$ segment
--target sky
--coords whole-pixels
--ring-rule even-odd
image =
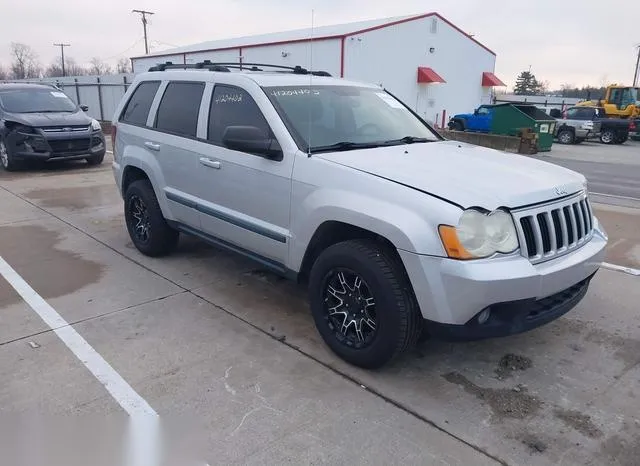
[[[508,0],[394,0],[254,0],[132,0],[113,0],[98,2],[83,0],[24,0],[13,7],[3,9],[0,33],[0,65],[7,69],[11,62],[10,42],[20,42],[30,45],[36,52],[41,63],[46,66],[58,57],[60,50],[51,44],[62,42],[72,44],[64,52],[79,63],[88,63],[94,56],[113,64],[120,58],[144,54],[143,33],[139,15],[131,13],[132,8],[153,11],[148,30],[152,52],[205,41],[310,27],[313,8],[316,26],[436,11],[497,53],[496,74],[511,87],[520,71],[531,69],[539,80],[549,82],[551,88],[559,88],[561,84],[584,85],[602,85],[606,83],[631,84],[636,60],[636,45],[640,45],[640,2],[629,0],[538,0],[527,2]]]

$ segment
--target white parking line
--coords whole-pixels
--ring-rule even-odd
[[[128,466],[156,466],[160,464],[159,457],[160,451],[158,414],[82,336],[62,318],[58,312],[50,305],[0,256],[0,274],[16,291],[22,298],[54,332],[71,351],[106,389],[117,403],[130,415],[126,456]]]
[[[625,273],[636,276],[640,276],[640,269],[637,269],[629,267],[612,264],[605,262],[601,264],[603,268],[609,269],[610,270],[617,271]]]
[[[158,416],[151,406],[126,382],[94,348],[90,346],[82,336],[62,318],[58,312],[45,301],[4,259],[0,256],[0,273],[24,300],[55,333],[62,341],[107,390],[118,404],[131,416]]]

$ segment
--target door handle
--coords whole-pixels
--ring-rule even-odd
[[[218,169],[222,168],[221,167],[221,163],[218,161],[216,161],[203,157],[199,159],[199,160],[201,164],[211,168]]]
[[[148,141],[144,143],[147,148],[151,150],[158,151],[159,151],[161,146],[158,144]]]

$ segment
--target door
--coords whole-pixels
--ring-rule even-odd
[[[181,82],[175,81],[167,84],[157,110],[153,127],[155,131],[151,132],[149,140],[144,143],[147,149],[156,156],[165,182],[158,183],[163,187],[171,211],[176,221],[195,228],[200,228],[200,217],[196,208],[197,200],[196,183],[199,167],[199,148],[202,144],[196,140],[199,112],[205,87],[204,82]]]
[[[225,148],[222,140],[227,128],[233,126],[254,127],[270,137],[275,137],[256,101],[247,90],[228,85],[216,84],[211,99],[208,118],[207,139],[209,143],[202,151],[199,170],[201,224],[204,232],[275,268],[284,270],[288,255],[291,178],[293,166],[293,154],[284,154],[281,160]],[[270,105],[263,94],[263,105]]]
[[[467,120],[467,129],[473,131],[488,132],[490,131],[491,123],[491,113],[488,107],[480,107],[478,108],[473,117]]]

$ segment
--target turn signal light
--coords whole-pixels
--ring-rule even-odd
[[[448,256],[455,259],[472,259],[473,257],[463,246],[459,241],[455,227],[447,225],[439,225],[439,233],[443,244]]]

